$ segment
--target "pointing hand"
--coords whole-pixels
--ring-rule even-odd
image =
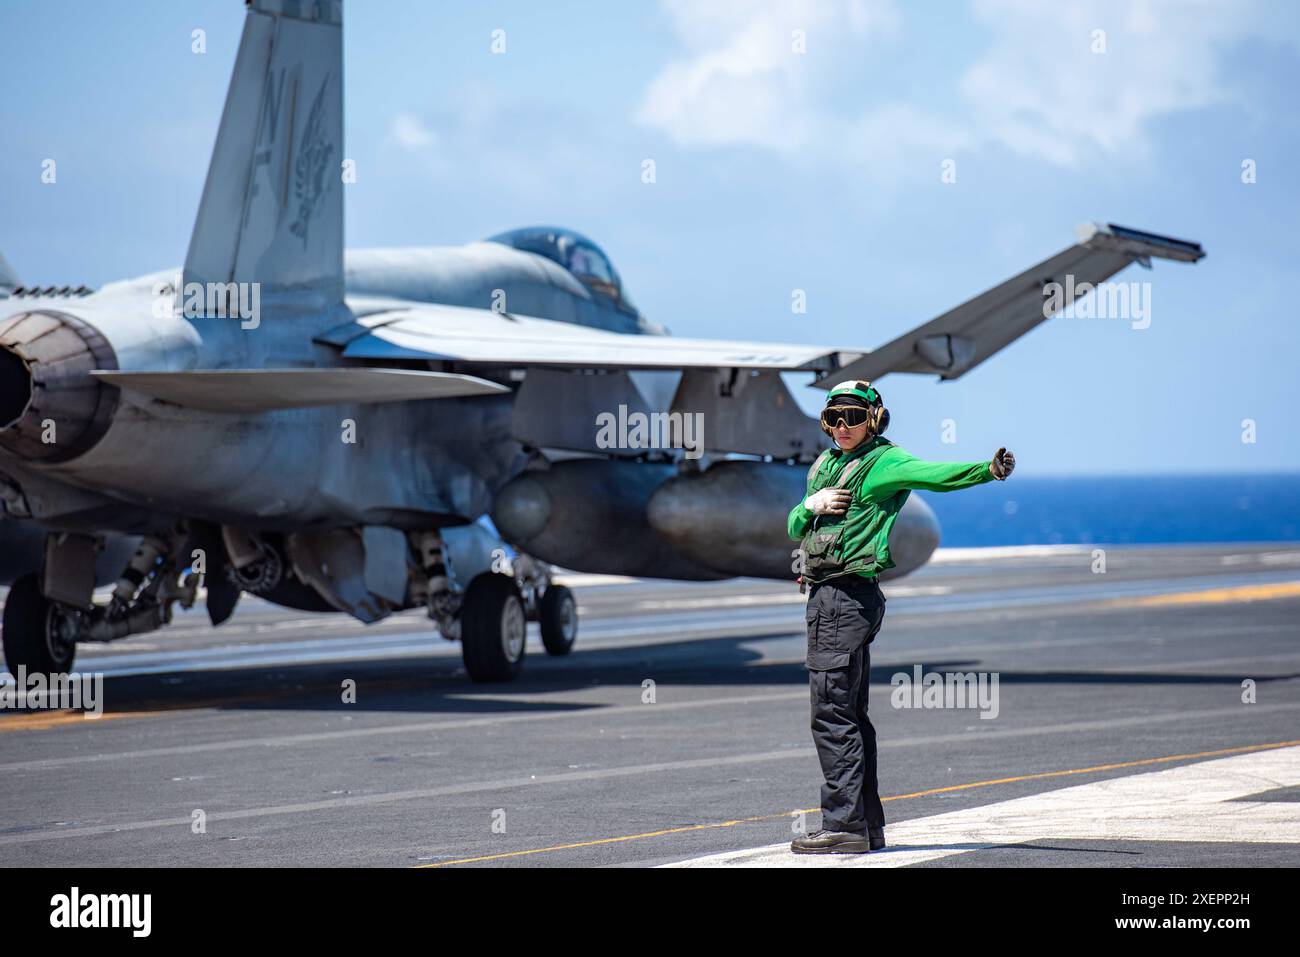
[[[1013,471],[1015,467],[1015,458],[1013,453],[1004,448],[1000,448],[990,464],[990,470],[994,478],[1000,481],[1005,480]]]

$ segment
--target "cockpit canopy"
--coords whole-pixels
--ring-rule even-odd
[[[620,277],[603,251],[590,239],[572,230],[550,227],[525,227],[490,236],[487,241],[497,242],[516,249],[542,255],[565,268],[593,292],[612,300],[624,309],[634,310],[623,291]]]

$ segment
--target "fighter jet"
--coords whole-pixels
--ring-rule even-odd
[[[800,411],[781,373],[807,373],[815,387],[903,372],[957,379],[1048,318],[1045,289],[1065,288],[1056,310],[1134,261],[1201,259],[1200,245],[1112,225],[1088,225],[1064,251],[877,349],[680,338],[640,314],[601,247],[575,231],[547,227],[519,229],[457,247],[344,251],[343,196],[349,173],[343,145],[342,5],[338,0],[251,0],[184,266],[92,289],[27,285],[0,259],[0,507],[3,511],[4,652],[11,671],[69,671],[79,642],[115,640],[166,626],[175,608],[202,600],[214,626],[228,619],[243,592],[298,609],[344,613],[369,624],[403,609],[424,608],[443,637],[460,641],[467,672],[474,681],[510,680],[521,670],[527,620],[537,620],[548,653],[569,653],[578,627],[573,594],[552,580],[550,568],[690,580],[795,577],[784,515],[803,493],[807,466],[826,442],[815,420]],[[940,539],[934,514],[914,495],[896,525],[892,547],[898,575],[924,565]]]

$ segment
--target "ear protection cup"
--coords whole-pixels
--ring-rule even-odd
[[[878,410],[876,416],[876,424],[874,430],[876,435],[882,435],[888,427],[890,420],[890,415],[889,410],[881,405]]]

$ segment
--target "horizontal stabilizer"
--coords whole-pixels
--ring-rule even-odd
[[[197,370],[177,372],[96,370],[91,375],[112,385],[186,407],[219,412],[250,413],[293,408],[346,404],[357,404],[469,396],[510,391],[497,383],[468,375],[411,370],[356,368]]]

